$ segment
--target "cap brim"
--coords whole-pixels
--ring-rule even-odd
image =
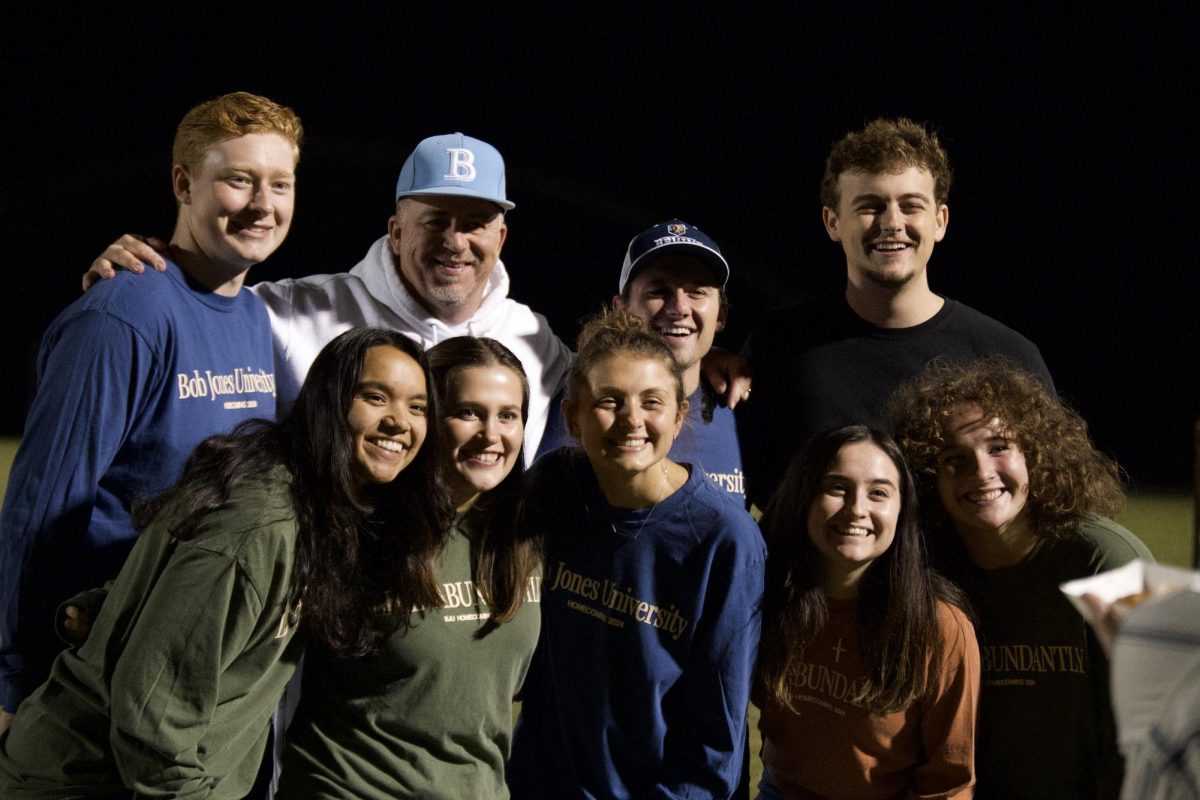
[[[514,209],[515,204],[507,200],[503,200],[488,196],[465,188],[447,187],[439,187],[430,189],[407,191],[397,195],[396,200],[409,196],[458,196],[471,197],[490,202],[497,205],[506,211]]]
[[[643,270],[657,259],[670,254],[680,254],[685,255],[707,265],[718,279],[716,285],[723,289],[728,281],[730,274],[729,265],[722,255],[701,244],[679,242],[662,245],[642,255],[637,261],[630,265],[629,274],[624,285],[626,286]]]

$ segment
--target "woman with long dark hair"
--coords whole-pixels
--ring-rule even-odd
[[[1118,466],[1091,443],[1085,421],[1029,374],[1004,359],[994,358],[967,364],[936,363],[896,393],[892,402],[893,426],[926,494],[931,542],[946,573],[965,589],[979,617],[983,670],[977,764],[979,797],[1115,798],[1120,791],[1123,769],[1110,700],[1108,662],[1094,633],[1057,587],[1063,582],[1113,569],[1137,558],[1153,560],[1143,542],[1112,519],[1124,501]]]
[[[241,798],[251,786],[263,752],[271,713],[308,637],[337,652],[360,653],[374,646],[377,635],[364,612],[369,597],[393,584],[400,540],[433,536],[444,527],[444,502],[428,446],[438,435],[426,422],[438,410],[424,355],[400,333],[360,328],[337,337],[317,357],[298,399],[283,422],[248,421],[228,435],[209,438],[196,450],[176,485],[138,510],[134,520],[144,528],[82,647],[59,656],[48,682],[26,701],[0,744],[0,793],[5,797],[88,797],[134,791],[138,796]]]
[[[539,608],[539,553],[536,543],[522,537],[515,525],[523,485],[522,450],[529,392],[523,366],[507,348],[490,338],[455,337],[427,351],[444,412],[439,424],[445,446],[441,475],[457,513],[447,532],[409,547],[397,591],[373,598],[372,626],[384,634],[378,651],[360,659],[339,659],[317,646],[306,657],[303,694],[297,716],[289,732],[278,798],[395,798],[499,800],[507,796],[503,777],[512,731],[512,700],[523,681],[540,631]]]
[[[844,798],[858,800],[899,797],[971,797],[975,712],[979,686],[979,650],[960,592],[929,568],[917,514],[915,485],[905,461],[893,439],[857,424],[820,434],[795,458],[760,522],[770,550],[756,698],[761,708],[764,774],[760,798]]]

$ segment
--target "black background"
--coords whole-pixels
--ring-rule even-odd
[[[77,293],[80,274],[105,245],[125,230],[169,236],[175,218],[169,183],[171,137],[179,118],[194,103],[234,89],[257,92],[294,107],[306,125],[295,226],[286,244],[250,280],[347,270],[385,230],[399,167],[414,144],[427,135],[461,130],[495,144],[507,158],[509,197],[516,202],[504,255],[516,297],[545,314],[565,340],[574,338],[578,318],[611,297],[627,240],[649,225],[678,215],[718,240],[733,265],[731,325],[719,342],[736,348],[762,310],[844,283],[844,259],[822,230],[817,188],[829,143],[878,115],[907,115],[937,128],[955,166],[949,232],[930,263],[931,286],[1020,330],[1040,346],[1061,393],[1086,415],[1098,440],[1142,486],[1190,484],[1197,401],[1197,148],[1196,13],[1179,7],[1100,12],[1094,9],[958,11],[898,4],[782,9],[746,5],[571,5],[571,12],[498,4],[341,5],[316,15],[299,7],[206,5],[201,13],[159,5],[152,11],[6,11],[0,77],[5,108],[0,163],[0,242],[7,264],[2,326],[0,434],[19,435],[33,383],[33,361],[41,331]]]

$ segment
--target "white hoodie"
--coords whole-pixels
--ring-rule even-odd
[[[498,261],[490,274],[480,307],[466,322],[450,326],[430,314],[413,298],[398,276],[386,235],[372,245],[365,257],[350,272],[255,284],[251,290],[267,305],[274,339],[278,408],[281,415],[292,404],[315,357],[328,342],[346,330],[362,326],[392,328],[417,341],[426,349],[448,338],[465,335],[493,338],[508,347],[521,361],[530,382],[530,407],[525,433],[525,464],[531,463],[545,428],[551,400],[564,383],[573,357],[568,347],[552,332],[546,318],[508,297],[510,281],[503,263]]]

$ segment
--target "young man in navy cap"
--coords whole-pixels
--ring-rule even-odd
[[[715,334],[725,326],[728,306],[724,288],[729,276],[729,265],[715,242],[696,227],[677,219],[656,225],[633,238],[627,249],[612,307],[632,313],[663,336],[684,372],[684,388],[688,395],[689,407],[688,417],[670,451],[670,458],[701,467],[709,478],[728,493],[744,500],[742,462],[733,412],[719,402],[717,394],[702,374],[701,363],[712,347]],[[556,403],[540,452],[575,443],[566,431],[560,410]]]
[[[488,143],[457,133],[430,137],[419,143],[402,167],[397,184],[395,212],[388,221],[388,230],[350,272],[257,284],[252,289],[267,306],[274,336],[280,410],[292,403],[314,358],[325,344],[351,327],[370,326],[396,329],[429,347],[449,337],[464,335],[494,338],[504,344],[522,361],[530,383],[529,417],[525,428],[525,452],[535,454],[546,423],[551,399],[569,370],[571,352],[553,333],[545,318],[509,297],[509,276],[500,256],[507,232],[505,213],[515,205],[507,199],[504,162],[499,152]],[[113,275],[113,265],[140,272],[143,262],[159,265],[162,258],[137,237],[125,236],[105,250],[84,280]]]

